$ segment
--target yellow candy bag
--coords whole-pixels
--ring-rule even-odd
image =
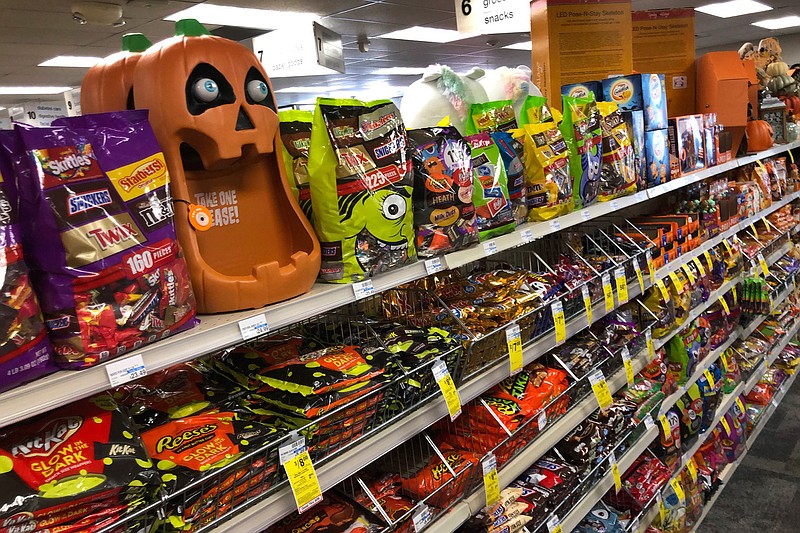
[[[539,124],[527,124],[521,129],[515,131],[514,137],[523,139],[526,176],[526,200],[528,208],[528,220],[539,221],[549,220],[573,211],[572,184],[569,171],[569,157],[567,147],[561,133],[553,121]]]

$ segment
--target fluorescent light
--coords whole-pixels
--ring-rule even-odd
[[[503,47],[504,49],[521,50],[532,51],[532,41],[528,40],[529,41],[525,41],[509,45]]]
[[[41,86],[0,86],[0,95],[30,95],[59,94],[72,89],[71,87]]]
[[[764,20],[757,22],[751,24],[768,29],[775,30],[800,26],[800,16],[793,15],[793,16],[771,19]]]
[[[102,59],[101,57],[82,56],[78,56],[60,55],[62,56],[57,56],[41,63],[37,66],[44,67],[65,67],[88,68],[92,67]]]
[[[427,67],[390,67],[386,68],[380,68],[373,71],[372,73],[378,75],[420,75],[425,72]]]
[[[475,36],[475,34],[464,34],[455,30],[451,30],[427,27],[415,26],[377,36],[376,38],[416,41],[440,43],[448,43],[454,41],[470,38]]]
[[[320,19],[319,15],[309,13],[223,6],[203,3],[195,5],[168,16],[163,19],[171,22],[183,19],[195,19],[204,24],[272,30],[290,27],[300,24],[307,24]]]
[[[731,1],[715,3],[702,6],[695,8],[695,10],[710,15],[721,18],[729,18],[743,15],[767,11],[774,9],[770,6],[753,0],[733,0]]]
[[[324,87],[302,86],[297,86],[295,87],[289,87],[281,89],[275,90],[275,93],[286,93],[309,94],[326,94],[332,87]]]
[[[5,110],[6,110],[6,107],[0,107],[0,111]]]

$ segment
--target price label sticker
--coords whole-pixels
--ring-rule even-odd
[[[649,430],[655,427],[655,423],[650,413],[648,413],[644,418],[643,420],[646,430],[650,431]]]
[[[587,317],[587,321],[588,325],[591,325],[593,321],[593,308],[590,293],[587,285],[585,283],[581,288],[583,300]]]
[[[668,291],[663,281],[663,280],[658,279],[655,283],[661,294],[663,299],[666,303],[670,301],[670,296]]]
[[[496,457],[492,453],[488,453],[482,462],[483,478],[487,506],[492,506],[500,500],[500,490],[497,469]]]
[[[278,449],[280,460],[283,465],[293,493],[298,512],[302,513],[323,500],[322,491],[311,459],[306,448],[304,438],[299,439]]]
[[[762,253],[758,253],[757,256],[758,261],[764,276],[766,277],[769,275],[769,271],[767,263]]]
[[[268,333],[270,329],[265,314],[261,312],[261,314],[239,321],[238,324],[243,340],[249,340]]]
[[[621,351],[627,382],[629,386],[633,385],[635,378],[635,376],[630,353],[626,345]]]
[[[651,284],[656,283],[656,271],[654,262],[652,256],[651,250],[649,249],[645,251],[648,268]]]
[[[685,502],[685,494],[683,489],[678,479],[676,478],[670,481],[671,486],[676,495],[681,502]]]
[[[141,353],[132,356],[119,359],[107,364],[105,368],[109,379],[110,385],[115,387],[146,376],[147,372]]]
[[[687,470],[689,473],[692,479],[696,484],[697,481],[697,467],[695,463],[694,458],[690,458],[687,464]]]
[[[713,375],[709,369],[705,369],[707,370],[704,370],[704,376],[705,376],[710,388],[714,389],[716,384]]]
[[[440,257],[435,257],[425,261],[424,264],[426,271],[428,275],[434,274],[442,271],[446,269],[444,261]]]
[[[368,297],[374,295],[375,291],[373,285],[372,280],[366,280],[361,282],[355,283],[352,285],[356,301]]]
[[[495,241],[494,240],[490,240],[483,243],[484,250],[487,255],[491,255],[497,253],[497,245]]]
[[[740,413],[744,413],[745,412],[745,408],[742,402],[740,397],[737,397],[735,401]]]
[[[692,261],[697,269],[701,277],[705,277],[706,275],[706,271],[702,263],[699,258],[700,257],[694,257]]]
[[[619,210],[619,202],[616,200],[612,200],[609,202],[611,210],[615,210],[613,211]]]
[[[605,410],[612,405],[613,399],[606,380],[601,370],[597,369],[588,376],[592,388],[601,410]]]
[[[764,368],[765,366],[765,371],[769,371],[770,363],[768,359],[768,355],[763,358]]]
[[[555,340],[557,346],[563,344],[566,339],[566,334],[565,319],[562,302],[560,300],[556,300],[551,305],[551,311],[555,328]]]
[[[523,229],[520,234],[521,235],[521,239],[523,243],[529,243],[533,241],[534,237],[533,230],[529,228],[527,229]]]
[[[765,230],[765,232],[769,233],[771,230],[770,226],[767,219],[766,218],[762,218],[762,222],[764,226]]]
[[[661,415],[659,418],[659,422],[660,422],[664,437],[665,436],[671,435],[671,427],[666,415]]]
[[[725,353],[722,353],[719,358],[726,373],[731,371],[731,370],[727,356]]]
[[[648,328],[645,332],[647,350],[648,352],[648,360],[651,361],[654,359],[656,354],[652,337],[652,331]]]
[[[608,457],[608,459],[613,478],[615,491],[618,494],[622,487],[622,482],[617,461],[616,460],[615,455],[612,451]]]
[[[724,239],[723,242],[729,254],[732,253],[732,247],[730,243],[727,239]]]
[[[682,282],[677,275],[676,272],[670,272],[668,276],[672,282],[675,287],[678,294],[682,293],[684,289],[684,286]]]
[[[592,218],[590,211],[587,209],[583,209],[581,212],[581,217],[584,222],[591,220]]]
[[[709,272],[713,271],[713,262],[710,254],[709,251],[706,251],[702,254],[705,258],[708,265]]]
[[[624,267],[619,267],[614,271],[615,277],[615,281],[616,285],[619,304],[627,303],[629,298],[628,295],[628,286]]]
[[[547,422],[547,415],[545,410],[541,410],[538,416],[537,421],[538,426],[540,432],[543,431],[546,426]]]
[[[756,240],[760,240],[758,234],[756,227],[754,223],[750,223],[750,228],[754,236],[755,236]]]
[[[723,309],[723,311],[726,315],[730,315],[730,310],[728,305],[724,297],[725,296],[719,296],[718,300],[720,304]]]
[[[638,282],[640,287],[640,291],[643,293],[645,289],[643,276],[642,273],[641,268],[638,262],[639,261],[634,261],[633,263]]]
[[[685,272],[684,273],[692,286],[693,285],[696,284],[696,279],[693,274],[689,265],[687,264],[683,264],[681,269]]]
[[[560,231],[562,229],[559,221],[557,220],[550,220],[549,223],[550,229],[554,232]]]
[[[560,521],[557,515],[552,515],[546,522],[546,526],[549,533],[563,533],[562,528]]]
[[[724,416],[720,421],[720,422],[724,429],[726,434],[729,436],[731,435],[731,430],[728,422],[726,418]]]
[[[612,311],[614,308],[614,299],[613,292],[610,279],[610,274],[607,272],[602,274],[602,286],[604,295],[605,305],[605,309],[607,313]]]
[[[521,336],[520,326],[515,323],[506,328],[505,332],[506,336],[508,349],[509,353],[510,369],[512,375],[517,373],[523,368],[523,358]]]
[[[739,304],[738,303],[738,298],[737,289],[735,285],[731,290],[733,298],[734,304],[735,305]]]
[[[432,365],[433,375],[441,391],[447,406],[451,421],[455,419],[461,412],[461,401],[458,392],[447,367],[443,360],[439,359]]]
[[[658,493],[657,499],[658,497],[659,514],[661,523],[664,524],[666,521],[667,514],[667,510],[664,503],[660,493]]]
[[[426,505],[422,505],[412,516],[412,523],[415,532],[420,533],[433,519],[433,514],[430,508]]]

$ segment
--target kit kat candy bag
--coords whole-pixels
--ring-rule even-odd
[[[195,325],[195,302],[182,250],[176,239],[169,176],[164,158],[147,120],[147,111],[128,111],[58,119],[51,127],[17,126],[16,131],[25,155],[15,160],[24,249],[59,366],[79,368],[95,365],[125,352]]]
[[[564,114],[560,129],[569,150],[570,175],[573,181],[573,194],[576,209],[590,206],[597,200],[598,194],[602,157],[602,141],[601,118],[593,93],[586,97],[577,97],[563,96],[563,104]]]
[[[569,171],[569,156],[566,144],[561,133],[553,121],[539,124],[529,124],[514,133],[516,138],[522,137],[524,142],[524,155],[525,161],[527,201],[530,221],[539,221],[548,220],[571,212],[573,207],[572,186]]]
[[[635,155],[630,132],[622,114],[615,102],[599,102],[597,106],[601,114],[603,156],[600,180],[599,201],[608,201],[637,192],[637,175],[635,165]]]
[[[13,131],[2,131],[0,135],[0,266],[2,288],[0,292],[0,391],[7,390],[56,370],[53,360],[52,348],[46,333],[38,301],[34,293],[27,266],[24,262],[16,204],[9,201],[9,196],[15,197],[11,149],[16,140]],[[11,189],[12,195],[6,194]]]
[[[321,276],[323,280],[336,283],[352,283],[399,266],[416,259],[412,206],[413,164],[409,156],[406,131],[398,109],[389,99],[366,102],[353,99],[318,98],[314,114],[308,165],[310,189],[314,204],[314,225],[322,247]]]
[[[295,110],[279,111],[281,142],[282,140],[282,156],[288,182],[290,187],[307,219],[313,224],[313,217],[308,176],[308,157],[310,146],[313,113],[309,111]]]
[[[475,206],[479,231],[481,240],[486,240],[513,231],[516,226],[510,202],[508,188],[507,177],[499,149],[488,133],[481,133],[465,137],[471,148],[472,166],[474,181],[473,201]]]
[[[408,130],[414,167],[413,213],[416,232],[416,248],[420,257],[430,257],[464,248],[478,242],[479,236],[473,197],[473,181],[470,146],[453,126]]]

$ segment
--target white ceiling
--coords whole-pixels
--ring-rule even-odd
[[[489,68],[506,65],[530,64],[529,52],[503,49],[503,46],[529,38],[522,34],[472,38],[448,44],[421,43],[374,38],[384,33],[416,25],[455,29],[454,0],[214,0],[219,4],[281,10],[308,11],[323,16],[322,24],[343,35],[346,75],[274,79],[274,89],[299,86],[316,86],[327,88],[335,85],[352,89],[378,85],[407,86],[419,76],[374,76],[375,68],[397,66],[421,67],[437,62],[449,65],[457,71],[465,71],[474,66]],[[142,32],[154,42],[173,35],[174,24],[161,18],[190,6],[198,0],[129,0],[124,7],[125,26],[118,28],[108,26],[80,25],[72,21],[69,0],[0,0],[0,86],[36,85],[79,86],[86,69],[36,66],[41,62],[57,55],[105,56],[118,50],[122,33]],[[721,20],[698,12],[696,16],[696,48],[701,49],[730,43],[733,49],[746,40],[756,40],[769,35],[770,31],[749,25],[751,21],[800,13],[800,0],[760,0],[776,8],[770,12]],[[633,0],[634,10],[674,7],[695,7],[711,1],[675,0]],[[302,101],[313,101],[314,95],[277,93],[281,105]],[[367,53],[358,52],[357,38],[363,33],[372,41]],[[31,99],[17,96],[0,96],[0,107]],[[796,28],[772,33],[778,35],[798,32]]]

